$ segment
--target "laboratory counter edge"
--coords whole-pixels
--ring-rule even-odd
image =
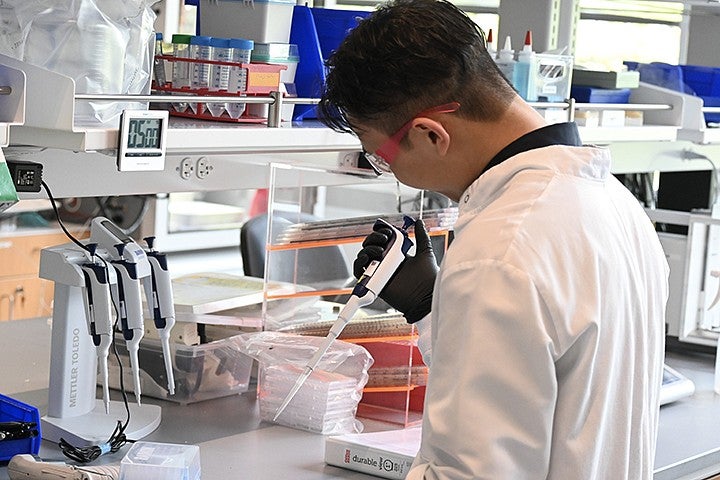
[[[162,409],[161,426],[142,440],[165,443],[194,444],[200,447],[202,478],[209,480],[234,478],[315,480],[336,478],[363,479],[378,478],[327,465],[323,461],[325,436],[260,421],[255,392],[252,388],[246,393],[185,405],[144,397],[144,403],[160,405]],[[713,391],[714,377],[714,356],[704,354],[669,352],[666,357],[666,363],[694,381],[697,391],[691,396],[661,407],[654,479],[704,479],[720,473],[720,396]],[[2,347],[0,351],[0,393],[37,407],[42,415],[47,409],[51,327],[45,318],[0,323],[0,336]],[[59,449],[50,442],[42,440],[39,456],[48,461],[65,461]],[[118,452],[101,457],[97,464],[119,463],[127,451],[126,447]],[[389,425],[360,419],[368,431],[397,428]],[[7,463],[0,463],[0,480],[8,479]],[[119,392],[113,392],[113,399],[119,399]],[[29,361],[27,352],[33,352]]]

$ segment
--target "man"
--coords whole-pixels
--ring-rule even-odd
[[[455,227],[455,237],[437,273],[422,222],[415,225],[419,253],[407,259],[380,296],[419,324],[423,354],[430,366],[424,413],[422,445],[407,478],[476,479],[650,479],[653,469],[664,346],[664,313],[667,294],[667,265],[652,224],[631,194],[611,175],[608,150],[582,145],[574,123],[550,125],[514,92],[486,52],[483,32],[452,4],[439,0],[399,0],[383,6],[353,29],[328,62],[329,72],[320,108],[325,124],[357,134],[370,159],[409,186],[437,191],[459,203],[460,214]],[[355,264],[360,269],[381,252],[386,238],[381,230],[370,235]],[[424,344],[431,326],[430,347]]]

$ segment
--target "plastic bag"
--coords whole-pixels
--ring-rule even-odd
[[[368,380],[368,370],[373,362],[372,356],[361,346],[335,340],[312,373],[277,420],[279,424],[323,434],[359,433],[363,425],[355,419],[358,404],[362,396],[362,391]],[[268,331],[241,335],[241,349],[259,362],[258,395],[261,419],[271,422],[279,407],[303,370],[305,365],[325,339],[321,337],[312,337]]]
[[[68,76],[75,81],[77,93],[128,94],[147,94],[150,90],[154,36],[153,27],[156,16],[151,7],[157,0],[3,0],[0,10],[0,25],[4,34],[0,46],[0,52],[37,66]],[[76,102],[75,124],[106,124],[116,126],[116,118],[125,108],[148,108],[139,103],[95,102]]]

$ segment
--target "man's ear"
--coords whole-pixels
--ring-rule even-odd
[[[448,132],[442,124],[429,118],[423,117],[418,117],[413,120],[413,124],[408,134],[412,143],[425,147],[434,149],[436,154],[443,156],[448,152],[450,141],[450,136]]]

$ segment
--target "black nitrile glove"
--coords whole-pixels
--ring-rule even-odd
[[[416,247],[415,255],[406,257],[379,295],[384,301],[397,310],[403,313],[409,323],[414,323],[423,318],[430,312],[435,279],[437,274],[438,268],[431,243],[423,222],[419,219],[414,223]],[[354,275],[359,279],[371,261],[380,259],[392,233],[390,229],[380,226],[365,239],[353,265]]]

